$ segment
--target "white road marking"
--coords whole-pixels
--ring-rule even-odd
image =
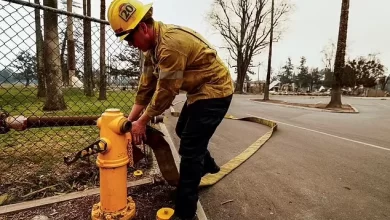
[[[387,107],[390,107],[390,106],[380,103],[374,103],[377,104]]]
[[[336,138],[351,142],[364,145],[375,148],[383,150],[390,151],[390,149],[375,145],[359,141],[354,140],[347,138],[342,137],[319,131],[311,129],[298,126],[282,122],[271,119],[268,119],[280,124],[281,124],[297,128],[313,132]],[[246,114],[253,117],[257,117],[264,118],[262,117],[250,114]]]

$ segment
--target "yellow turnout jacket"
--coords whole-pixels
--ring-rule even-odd
[[[141,76],[135,100],[136,104],[147,105],[146,111],[147,115],[151,117],[159,115],[169,108],[176,95],[182,90],[187,92],[187,103],[191,104],[200,99],[220,98],[228,96],[232,94],[234,90],[233,80],[228,69],[217,54],[217,53],[203,37],[191,29],[174,25],[169,25],[156,21],[154,23],[154,29],[156,37],[156,44],[155,48],[144,53],[145,57]]]

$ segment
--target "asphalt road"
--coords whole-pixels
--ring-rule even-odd
[[[343,102],[351,104],[359,110],[360,114],[345,114],[313,111],[253,102],[248,99],[257,96],[235,95],[229,113],[238,117],[252,115],[278,121],[278,129],[274,135],[259,151],[243,164],[215,185],[201,191],[201,202],[208,218],[214,220],[281,219],[390,219],[390,98],[383,100],[360,99],[343,97]],[[210,143],[209,148],[218,164],[223,164],[242,151],[259,137],[267,131],[267,127],[248,122],[225,120],[217,130]],[[318,97],[314,98],[304,97],[274,96],[273,99],[315,103],[320,102],[329,103],[330,97]],[[168,115],[166,124],[176,146],[179,147],[179,140],[173,131],[177,118]],[[185,100],[185,95],[179,95],[176,100]],[[180,111],[182,103],[174,107]]]

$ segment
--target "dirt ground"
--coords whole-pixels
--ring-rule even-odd
[[[94,161],[95,157],[93,157],[87,160],[81,160],[68,167],[63,164],[57,169],[50,170],[50,172],[45,172],[39,173],[32,167],[25,167],[23,176],[12,174],[17,171],[10,170],[0,174],[0,200],[0,205],[5,205],[32,200],[79,191],[95,188],[99,186],[99,170]],[[128,167],[128,181],[134,180],[133,172],[138,169],[143,171],[143,177],[151,176],[153,159],[150,155],[146,159],[144,158],[132,167]],[[5,200],[1,199],[5,195]]]
[[[264,102],[279,104],[287,105],[304,107],[311,108],[321,109],[330,110],[337,112],[354,113],[355,111],[351,106],[347,104],[343,104],[341,109],[339,108],[326,108],[327,104],[320,103],[316,104],[295,103],[279,100],[271,100],[265,101],[261,99],[253,99],[253,101]]]
[[[34,216],[41,215],[47,216],[50,219],[63,220],[71,219],[84,220],[91,219],[90,216],[92,206],[99,201],[99,196],[97,195],[54,204],[40,207],[29,210],[26,210],[15,213],[11,213],[6,215],[0,215],[0,220],[31,220]],[[156,214],[159,209],[163,207],[174,207],[174,200],[173,196],[174,188],[168,185],[163,180],[158,182],[134,187],[128,189],[128,196],[132,197],[136,204],[136,220],[151,220],[156,218]]]

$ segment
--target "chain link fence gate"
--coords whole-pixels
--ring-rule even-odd
[[[66,12],[66,5],[58,3],[58,10],[37,4],[40,1],[0,0],[0,114],[5,113],[11,116],[98,116],[108,108],[117,108],[128,114],[132,106],[139,77],[139,52],[120,42],[106,21]],[[95,187],[98,183],[98,171],[93,159],[82,161],[70,166],[64,165],[64,157],[82,149],[98,139],[99,132],[96,126],[58,127],[33,128],[22,131],[11,130],[4,134],[0,134],[0,196],[5,195],[6,200],[2,205],[40,198]],[[105,50],[101,52],[101,27],[104,28],[105,41],[103,41]]]

